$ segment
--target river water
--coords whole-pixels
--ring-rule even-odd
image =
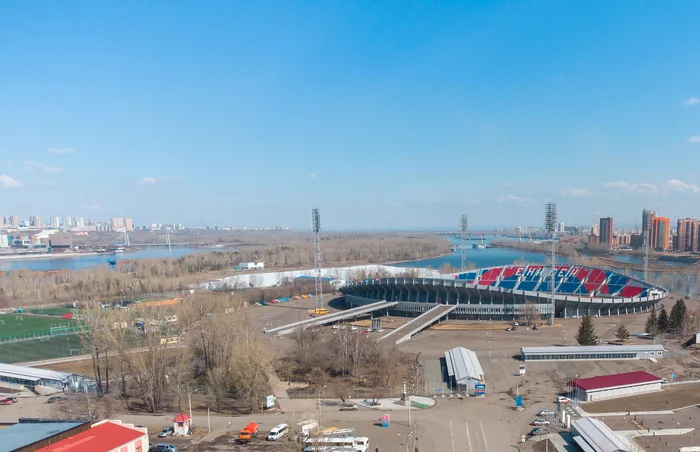
[[[42,271],[63,269],[74,270],[89,268],[102,265],[107,266],[110,259],[125,260],[155,258],[175,258],[190,254],[211,252],[215,249],[205,248],[173,247],[169,249],[165,247],[150,247],[145,249],[116,255],[112,254],[90,255],[84,256],[32,258],[13,260],[0,260],[0,271],[12,271],[22,269]],[[517,263],[545,264],[548,259],[548,255],[507,248],[495,248],[473,249],[472,245],[478,241],[467,241],[467,262],[477,268],[487,267]],[[445,263],[459,269],[461,265],[461,252],[458,248],[455,252],[441,257],[399,263],[394,265],[404,267],[417,267],[437,269]],[[635,263],[642,262],[637,256],[622,254],[612,257],[620,262]],[[445,237],[454,245],[459,246],[461,239],[454,237]],[[565,257],[557,257],[557,263],[562,264],[569,262]],[[216,251],[229,251],[234,248],[217,248]],[[498,236],[498,240],[508,240],[510,239]],[[670,265],[679,264],[674,262],[663,262]],[[489,238],[484,242],[489,245]]]

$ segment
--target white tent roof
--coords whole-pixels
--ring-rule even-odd
[[[462,347],[458,347],[445,352],[445,357],[449,376],[454,378],[458,384],[465,385],[471,380],[484,381],[484,372],[474,352]]]
[[[628,442],[624,439],[616,434],[605,424],[597,419],[589,418],[581,418],[572,422],[572,426],[579,435],[578,438],[583,439],[590,449],[596,452],[628,452],[631,450]],[[581,443],[583,441],[577,440],[577,443]]]

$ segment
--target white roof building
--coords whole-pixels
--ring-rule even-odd
[[[485,377],[484,372],[474,352],[462,347],[457,347],[444,353],[449,376],[454,379],[457,385],[469,385],[473,382],[483,382]]]
[[[78,384],[84,380],[82,376],[66,372],[20,366],[9,364],[0,363],[0,381],[21,385],[32,387],[37,386],[48,386],[61,388],[70,386],[75,389],[79,389]]]
[[[579,447],[585,452],[631,452],[631,447],[628,441],[614,432],[605,424],[597,419],[589,418],[582,418],[572,421],[572,427],[574,434],[574,440]]]

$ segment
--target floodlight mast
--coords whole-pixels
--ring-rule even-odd
[[[467,223],[467,216],[464,214],[462,214],[460,223],[461,227],[461,271],[465,271],[467,266],[466,261],[466,245]]]
[[[555,281],[556,265],[555,242],[557,222],[557,205],[554,203],[547,203],[545,207],[545,228],[551,240],[551,270],[550,274],[551,278],[551,305],[550,325],[554,325],[555,311]]]
[[[315,289],[316,305],[316,309],[322,309],[324,306],[322,289],[321,268],[320,234],[321,228],[320,212],[318,208],[313,208],[311,211],[311,225],[314,236],[313,238],[314,252]]]

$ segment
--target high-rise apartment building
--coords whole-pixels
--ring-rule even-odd
[[[661,251],[667,251],[671,242],[670,227],[670,219],[666,217],[655,217],[652,218],[651,223],[650,248]]]
[[[40,228],[42,227],[42,223],[41,218],[40,216],[30,216],[29,219],[29,226],[35,228]]]
[[[124,228],[124,218],[118,217],[114,217],[116,218],[111,218],[111,229],[116,231]]]
[[[60,227],[60,218],[56,216],[52,217],[51,216],[50,227],[56,229]]]
[[[20,224],[20,218],[17,216],[11,216],[9,219],[9,227],[12,228],[19,228]]]
[[[114,231],[118,230],[133,231],[133,222],[132,218],[116,217],[111,218],[111,229]]]
[[[84,225],[84,218],[82,217],[75,217],[74,220],[74,225],[78,227],[83,227]]]
[[[700,220],[687,218],[677,220],[677,244],[676,251],[683,252],[696,252],[700,251],[700,242],[699,238],[700,232]]]
[[[613,217],[605,217],[600,219],[600,244],[604,244],[611,248],[614,244],[614,234]]]

